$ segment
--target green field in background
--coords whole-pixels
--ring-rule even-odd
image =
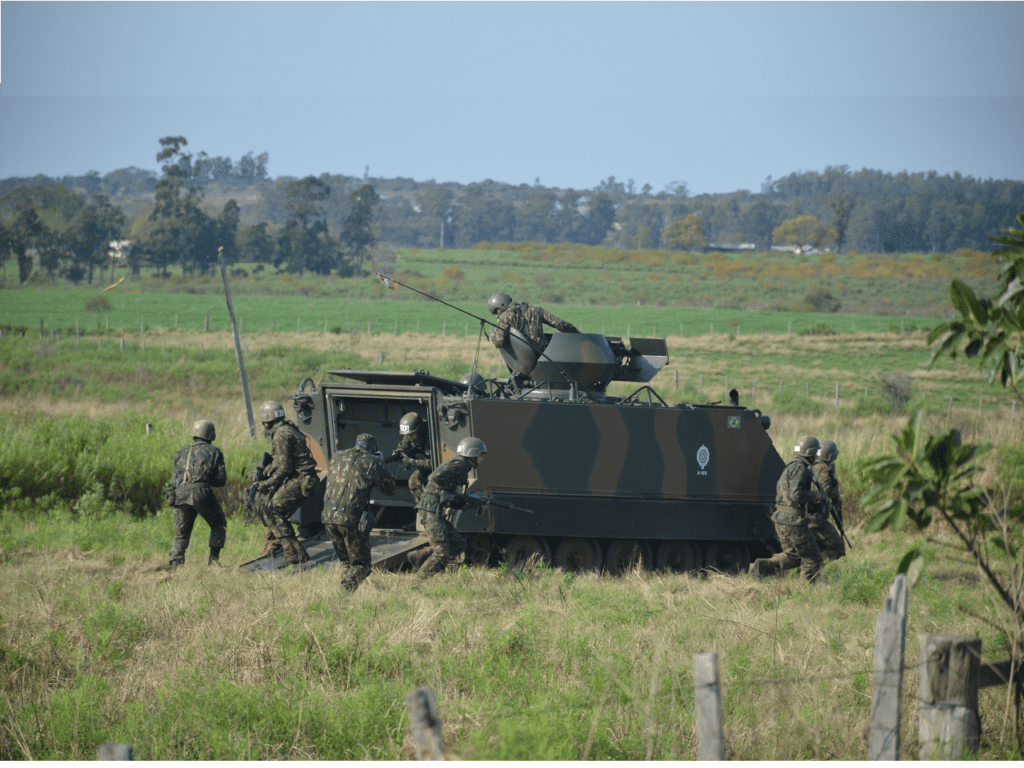
[[[136,334],[142,327],[204,330],[208,317],[210,331],[230,329],[229,313],[223,293],[198,294],[119,290],[101,293],[95,288],[29,288],[0,290],[0,325],[25,328],[38,334],[41,320],[44,332],[74,332],[77,322],[80,332],[113,331]],[[608,306],[547,305],[548,309],[586,332],[620,336],[698,336],[710,333],[726,333],[738,328],[740,335],[798,333],[824,325],[838,333],[896,331],[933,326],[940,321],[935,318],[903,318],[881,315],[854,315],[827,313],[749,311],[687,307],[659,307],[624,304]],[[437,301],[430,301],[402,288],[379,299],[352,299],[328,297],[233,295],[235,313],[243,333],[266,332],[366,332],[371,326],[373,333],[418,332],[426,334],[477,334],[479,321]],[[485,295],[479,302],[451,301],[454,306],[488,320]],[[111,311],[92,312],[85,309],[86,301],[102,295],[110,301]]]

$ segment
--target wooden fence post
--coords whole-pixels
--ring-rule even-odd
[[[889,595],[877,619],[874,658],[874,675],[870,722],[867,747],[869,760],[899,760],[900,746],[902,688],[908,596],[907,576],[900,574],[893,580]]]
[[[979,750],[980,724],[978,713],[978,695],[982,641],[943,634],[919,635],[920,701],[919,760],[936,759],[947,760],[960,758],[965,752],[975,756]]]
[[[699,760],[726,760],[726,752],[722,724],[721,697],[717,664],[718,656],[717,652],[703,652],[694,655],[695,675],[695,708],[699,755]]]
[[[129,761],[133,760],[133,746],[129,744],[115,743],[109,742],[100,744],[98,749],[97,760],[102,761]]]
[[[444,759],[444,749],[442,735],[442,726],[438,713],[435,692],[430,688],[419,688],[407,694],[406,699],[409,713],[411,734],[416,752],[417,760],[437,760]]]

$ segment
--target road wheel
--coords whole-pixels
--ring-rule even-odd
[[[602,553],[600,545],[593,538],[565,538],[559,545],[556,552],[555,561],[556,566],[564,570],[577,573],[588,572],[599,572],[602,565]]]
[[[464,561],[467,565],[476,566],[485,566],[489,563],[491,551],[491,543],[489,535],[477,533],[471,533],[466,535],[467,541],[467,546],[464,556]]]
[[[612,575],[621,576],[633,570],[638,567],[644,570],[649,570],[652,562],[651,548],[645,541],[630,539],[621,539],[613,541],[609,546],[606,559],[607,569]]]
[[[665,541],[659,545],[655,561],[656,570],[679,573],[690,573],[698,571],[702,565],[702,557],[699,547],[694,543],[682,541]]]
[[[744,544],[737,542],[719,542],[708,546],[705,557],[705,566],[710,570],[715,570],[725,573],[746,573],[750,563],[749,549]]]
[[[551,559],[550,547],[545,539],[541,537],[516,535],[510,540],[506,549],[505,558],[510,567],[520,569],[529,564],[539,562],[543,562],[550,565]]]

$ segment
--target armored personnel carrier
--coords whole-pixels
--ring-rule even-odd
[[[385,457],[399,444],[399,419],[408,412],[418,413],[427,426],[432,466],[452,457],[459,442],[470,435],[483,439],[489,451],[471,481],[470,492],[484,494],[489,502],[454,511],[452,522],[470,543],[464,559],[471,564],[517,563],[534,556],[571,571],[594,570],[620,574],[636,566],[677,571],[744,571],[753,557],[766,555],[778,546],[770,518],[777,480],[784,465],[767,432],[771,421],[757,410],[734,404],[667,403],[647,384],[669,360],[666,342],[658,338],[624,338],[582,333],[552,333],[542,351],[513,331],[501,353],[509,369],[508,377],[484,380],[475,374],[457,382],[418,371],[328,370],[332,380],[317,384],[307,377],[291,397],[297,419],[323,472],[333,453],[351,447],[359,433],[373,433]],[[410,472],[391,462],[399,490],[393,498],[374,496],[379,511],[376,535],[394,536],[416,526],[415,504],[407,483]],[[322,489],[300,509],[298,521],[309,524],[320,520]],[[611,382],[636,382],[633,393],[617,398],[606,391]],[[409,549],[424,545],[423,538],[409,532]]]

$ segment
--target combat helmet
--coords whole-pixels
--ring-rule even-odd
[[[817,453],[817,460],[828,463],[834,462],[839,457],[839,450],[835,442],[831,440],[822,440],[820,443],[820,448]]]
[[[378,449],[376,438],[372,434],[366,433],[362,433],[357,436],[355,445],[370,453],[377,453]]]
[[[277,401],[266,401],[261,405],[259,415],[260,421],[266,424],[274,422],[285,417],[285,413],[283,405]]]
[[[482,392],[485,390],[482,386],[484,382],[482,375],[476,372],[472,372],[464,375],[460,378],[460,383],[466,385],[468,391]]]
[[[191,431],[191,437],[205,440],[212,443],[216,437],[215,425],[211,421],[205,420],[197,420],[194,424]]]
[[[402,417],[399,424],[399,430],[400,434],[405,435],[419,431],[423,425],[423,421],[419,414],[413,412],[409,412]]]
[[[476,458],[483,454],[488,452],[484,443],[480,438],[474,437],[466,437],[457,445],[457,455],[469,458]]]
[[[794,447],[794,451],[796,455],[807,460],[813,461],[814,458],[821,446],[817,438],[813,436],[808,435],[799,438]]]
[[[496,292],[489,297],[488,302],[489,311],[493,315],[497,315],[509,308],[513,302],[512,297],[508,294],[504,292]]]

